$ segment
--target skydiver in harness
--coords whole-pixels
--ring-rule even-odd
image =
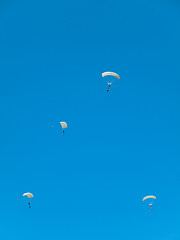
[[[63,136],[64,134],[64,129],[63,131]]]
[[[108,87],[107,92],[108,92],[110,87],[112,83],[108,83]]]
[[[149,204],[149,205],[151,209],[152,212],[152,203]]]
[[[31,208],[30,202],[28,202],[29,208]]]

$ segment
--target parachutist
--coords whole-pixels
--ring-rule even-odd
[[[63,136],[64,134],[64,129],[63,131]]]
[[[30,202],[28,202],[29,208],[31,208]]]
[[[149,205],[151,209],[152,212],[152,204],[149,204]]]
[[[108,87],[107,92],[108,92],[111,85],[111,83],[108,83]]]

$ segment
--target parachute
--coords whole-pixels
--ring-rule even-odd
[[[112,76],[118,79],[119,81],[120,77],[117,73],[111,72],[104,72],[103,74],[102,72],[102,77],[108,76]],[[113,81],[114,83],[114,80],[113,79],[115,78],[112,79],[110,80],[112,81],[108,81],[108,85],[107,92],[109,92],[109,89]]]
[[[109,76],[113,76],[117,78],[119,81],[120,77],[117,73],[111,72],[104,72],[103,74],[102,72],[102,77]]]
[[[67,128],[67,123],[65,122],[60,122],[61,125],[63,130],[63,136],[64,134],[64,128]]]
[[[63,129],[66,128],[67,128],[67,123],[65,122],[60,122],[61,125]]]
[[[26,193],[24,193],[23,196],[27,196],[29,198],[33,198],[34,196],[32,193],[28,192]],[[31,208],[31,205],[29,200],[28,203],[29,208]]]
[[[29,198],[33,198],[34,197],[32,193],[28,192],[26,193],[24,193],[23,196],[27,196]]]
[[[151,209],[152,212],[152,205],[153,205],[151,201],[153,200],[151,199],[156,199],[156,196],[151,195],[147,195],[149,196],[144,197],[142,201],[144,201],[148,199],[149,200],[148,203],[150,201],[149,205]]]
[[[142,201],[146,200],[147,199],[156,199],[156,196],[150,195],[145,197],[144,197]]]

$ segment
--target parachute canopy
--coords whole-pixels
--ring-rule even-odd
[[[150,195],[145,197],[144,197],[142,201],[146,200],[147,199],[156,199],[156,196]]]
[[[102,77],[109,76],[113,76],[117,78],[119,81],[120,77],[117,73],[111,72],[104,72],[103,74],[102,72]]]
[[[27,196],[29,198],[33,198],[34,197],[32,193],[28,192],[26,193],[24,193],[23,196]]]
[[[65,122],[60,122],[61,125],[63,129],[66,128],[67,128],[67,123]]]

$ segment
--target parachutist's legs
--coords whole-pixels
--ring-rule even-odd
[[[152,205],[150,205],[151,210],[152,212]]]

